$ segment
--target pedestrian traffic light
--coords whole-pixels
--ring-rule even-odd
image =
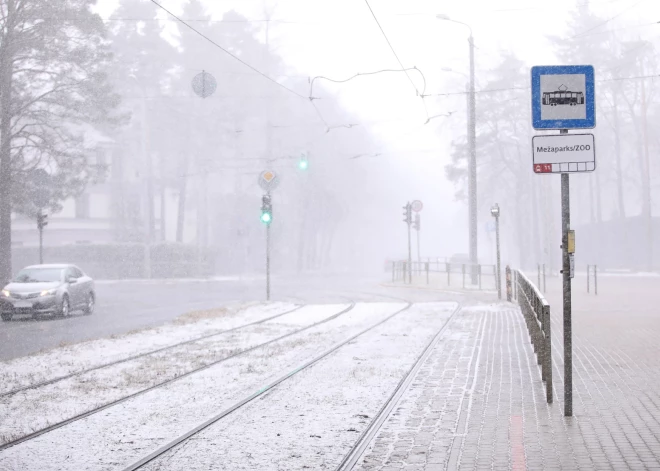
[[[421,226],[421,221],[420,214],[416,212],[414,224],[413,226],[415,230],[419,231]]]
[[[47,220],[48,216],[40,212],[37,215],[37,226],[39,230],[43,230],[48,224]]]
[[[261,212],[262,210],[261,218],[261,222],[269,226],[272,221],[272,204],[270,195],[263,195],[262,199],[262,203]]]
[[[403,222],[410,225],[412,222],[412,212],[410,203],[407,203],[403,208],[404,210],[403,215],[404,217]]]

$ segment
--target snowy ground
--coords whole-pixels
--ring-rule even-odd
[[[308,306],[260,324],[253,325],[205,339],[73,377],[36,389],[28,390],[0,399],[0,415],[3,419],[3,429],[0,439],[1,444],[52,424],[136,393],[157,384],[179,377],[187,372],[237,354],[245,350],[294,332],[305,326],[319,322],[346,308],[347,305],[324,305],[320,306]],[[256,311],[272,314],[272,309],[253,309],[243,312]],[[147,335],[143,332],[138,335],[143,338]]]
[[[104,339],[89,341],[3,362],[0,363],[0,395],[17,388],[51,379],[136,355],[216,332],[231,329],[249,323],[255,322],[294,309],[295,305],[287,303],[254,304],[250,305],[230,305],[224,308],[207,311],[192,312],[162,326]]]
[[[449,303],[426,303],[417,305],[351,342],[336,352],[235,413],[210,427],[191,440],[146,467],[151,470],[181,469],[194,470],[218,469],[229,470],[281,469],[292,470],[315,469],[334,469],[362,433],[432,338],[445,323],[457,305]]]
[[[58,429],[0,452],[0,469],[80,470],[115,469],[132,462],[203,421],[218,411],[231,405],[321,352],[407,306],[401,303],[358,303],[354,309],[328,322],[240,355]],[[306,307],[272,321],[229,334],[222,342],[209,340],[183,351],[132,365],[123,364],[114,374],[100,369],[83,382],[80,378],[50,386],[48,390],[20,393],[15,396],[31,394],[36,396],[15,399],[3,409],[3,424],[10,423],[14,433],[22,433],[51,421],[58,420],[89,407],[99,400],[106,401],[149,384],[163,371],[168,376],[197,363],[201,355],[222,355],[237,349],[241,350],[300,328],[337,313],[347,306],[323,305]],[[412,361],[415,351],[421,351],[429,337],[454,305],[437,303],[433,308],[414,308],[382,325],[377,334],[367,334],[341,349],[342,356],[326,358],[318,376],[305,376],[311,381],[320,385],[318,391],[331,391],[333,383],[337,395],[351,393],[358,409],[371,410],[379,407],[387,391],[391,390]],[[323,394],[320,399],[324,404],[330,399]],[[363,419],[353,418],[356,428]],[[320,413],[315,420],[321,421],[326,418]],[[342,418],[333,417],[334,425]],[[355,433],[345,435],[346,440]],[[302,422],[291,426],[306,425]]]

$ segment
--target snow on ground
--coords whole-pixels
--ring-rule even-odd
[[[180,376],[185,373],[298,330],[302,327],[319,322],[348,307],[348,305],[305,306],[291,313],[266,322],[191,343],[70,378],[55,383],[0,399],[0,415],[4,427],[0,435],[0,444],[28,434],[32,431],[42,429],[50,425],[138,392],[154,385]]]
[[[218,469],[229,470],[273,470],[334,469],[366,428],[432,338],[445,323],[456,306],[453,302],[415,304],[411,309],[358,338],[323,360],[278,386],[274,390],[205,430],[170,453],[146,466],[147,470],[164,470],[175,469],[198,470]]]
[[[0,394],[24,386],[55,378],[128,357],[185,341],[201,336],[255,322],[296,308],[293,304],[276,302],[265,304],[236,304],[213,310],[192,312],[160,327],[150,328],[109,338],[92,340],[69,346],[61,347],[21,358],[0,362]]]
[[[336,343],[381,320],[405,306],[398,303],[360,303],[351,311],[333,320],[262,348],[246,353],[147,393],[29,441],[0,452],[0,469],[79,470],[111,469],[130,463],[203,421],[218,411],[229,406]],[[63,401],[71,406],[78,398]],[[88,395],[95,395],[96,391],[88,391]]]

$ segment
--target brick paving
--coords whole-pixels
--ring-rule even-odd
[[[563,381],[561,309],[552,311],[553,332],[554,404],[545,403],[544,387],[522,315],[514,305],[502,304],[497,306],[475,306],[465,308],[455,317],[431,356],[420,370],[414,382],[383,426],[356,468],[362,470],[491,470],[660,469],[660,398],[655,386],[659,384],[660,337],[650,338],[652,330],[645,335],[633,327],[623,340],[611,347],[610,336],[616,336],[616,330],[588,331],[574,335],[574,417],[563,418]]]

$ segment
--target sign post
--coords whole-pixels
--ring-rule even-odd
[[[418,270],[419,274],[421,274],[422,267],[421,262],[420,233],[421,229],[421,222],[420,213],[423,208],[423,204],[420,200],[416,200],[411,203],[411,209],[416,212],[414,223],[414,227],[416,231],[417,239]]]
[[[532,119],[534,128],[544,130],[560,130],[560,135],[542,135],[533,137],[533,171],[538,174],[561,173],[562,256],[564,355],[564,416],[572,416],[572,313],[571,280],[574,269],[574,234],[570,227],[570,197],[569,174],[577,172],[589,172],[595,170],[595,142],[592,134],[569,134],[568,129],[592,129],[596,126],[595,103],[595,74],[593,66],[581,65],[577,66],[534,66],[531,71],[532,93]]]

